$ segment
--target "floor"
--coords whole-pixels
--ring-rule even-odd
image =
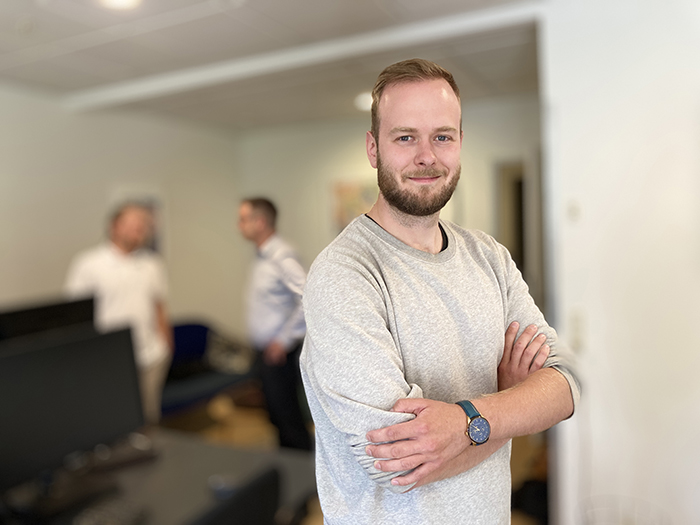
[[[274,428],[270,424],[259,393],[254,384],[231,392],[217,396],[209,402],[179,415],[164,418],[161,424],[166,427],[196,433],[209,442],[258,449],[274,449],[277,445]],[[545,447],[543,437],[539,435],[516,439],[513,445],[512,467],[514,488],[520,486],[524,480],[546,476],[546,465],[543,460]],[[302,525],[323,525],[323,517],[319,503],[316,499],[309,506],[309,513]],[[511,525],[538,525],[537,521],[525,514],[513,510]]]
[[[259,390],[255,385],[248,385],[218,396],[207,403],[177,415],[163,418],[161,425],[166,427],[198,434],[205,440],[215,444],[262,450],[271,450],[278,446],[275,429],[269,421]],[[323,518],[318,500],[314,499],[308,507],[309,512],[302,525],[323,525]]]

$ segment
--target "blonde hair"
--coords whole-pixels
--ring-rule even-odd
[[[459,89],[451,73],[434,62],[422,59],[415,58],[396,63],[385,68],[379,75],[372,91],[371,122],[371,132],[375,139],[378,140],[379,122],[378,106],[381,97],[386,87],[390,85],[406,82],[414,82],[424,80],[444,79],[448,83],[459,100],[460,96]]]

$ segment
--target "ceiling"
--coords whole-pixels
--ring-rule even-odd
[[[232,130],[358,115],[353,100],[358,93],[370,90],[379,71],[388,64],[416,56],[431,59],[448,68],[454,75],[465,99],[537,91],[537,31],[530,11],[518,12],[520,1],[502,0],[146,0],[134,11],[111,11],[99,5],[98,0],[0,0],[0,82],[52,93],[71,111],[92,111],[121,108],[162,113]]]

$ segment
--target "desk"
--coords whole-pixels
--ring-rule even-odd
[[[276,466],[281,472],[280,515],[289,519],[316,493],[313,453],[286,449],[270,451],[231,448],[206,443],[200,439],[181,432],[164,429],[158,429],[150,435],[159,454],[156,459],[119,469],[113,472],[118,484],[120,493],[126,499],[146,506],[148,517],[143,525],[189,525],[219,504],[208,484],[209,477],[216,474],[229,475],[244,482],[269,467]],[[71,522],[64,517],[51,522],[56,525]]]

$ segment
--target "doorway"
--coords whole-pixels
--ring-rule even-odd
[[[543,246],[542,237],[541,190],[539,170],[534,167],[527,171],[524,161],[499,162],[495,167],[496,195],[496,239],[509,250],[515,263],[530,288],[530,292],[540,309],[544,311]],[[512,476],[512,523],[522,525],[546,525],[548,521],[548,477],[547,458],[548,454],[546,432],[534,435],[514,438],[512,442],[511,468]]]

